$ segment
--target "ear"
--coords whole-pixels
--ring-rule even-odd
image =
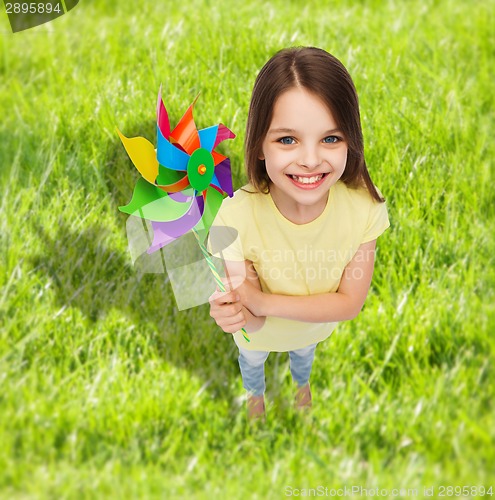
[[[259,156],[258,155],[258,159],[263,161],[264,159],[265,161],[265,158],[262,152],[261,152]]]

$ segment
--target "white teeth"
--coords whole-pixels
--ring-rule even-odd
[[[322,179],[324,174],[318,174],[320,175],[309,177],[300,177],[295,175],[291,175],[292,178],[296,181],[303,184],[312,184],[317,182],[321,180]]]

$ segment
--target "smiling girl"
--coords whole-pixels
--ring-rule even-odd
[[[383,198],[372,182],[366,166],[357,94],[351,78],[344,66],[333,56],[321,49],[309,47],[285,49],[273,56],[260,71],[254,86],[249,112],[245,145],[246,163],[249,184],[236,192],[233,198],[224,201],[214,225],[236,229],[243,250],[242,255],[228,255],[227,269],[229,276],[242,275],[247,278],[231,292],[216,292],[210,299],[210,314],[225,332],[232,333],[239,350],[239,363],[244,387],[248,392],[248,412],[250,417],[264,416],[264,397],[265,387],[264,364],[270,352],[289,352],[291,374],[297,385],[296,408],[311,407],[310,375],[317,344],[330,336],[338,322],[355,318],[362,309],[373,275],[376,240],[389,226],[387,211]],[[249,334],[251,342],[245,341],[240,330],[243,326]]]

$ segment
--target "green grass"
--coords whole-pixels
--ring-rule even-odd
[[[493,33],[495,2],[430,1],[240,2],[104,2],[85,0],[69,14],[47,25],[12,36],[4,10],[0,11],[0,206],[0,497],[8,498],[285,497],[285,487],[304,488],[328,487],[411,488],[446,485],[495,485],[494,245],[494,56]],[[221,149],[232,158],[235,188],[244,182],[242,144],[251,88],[258,70],[274,51],[289,45],[317,45],[340,57],[353,76],[359,92],[368,163],[373,179],[387,198],[392,227],[380,239],[374,282],[363,312],[354,321],[341,324],[331,339],[318,347],[312,378],[315,408],[310,416],[296,415],[291,406],[293,394],[286,354],[272,354],[267,361],[268,419],[266,426],[247,425],[235,344],[214,325],[206,305],[179,313],[165,275],[147,275],[139,281],[127,251],[125,216],[116,209],[129,200],[136,176],[115,131],[115,125],[128,136],[144,136],[154,142],[154,107],[160,82],[173,124],[200,91],[194,118],[201,128],[223,121],[239,135]]]

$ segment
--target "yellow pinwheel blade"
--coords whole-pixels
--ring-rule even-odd
[[[142,137],[128,138],[121,133],[117,127],[117,131],[126,150],[131,160],[144,179],[153,184],[158,174],[158,164],[154,147],[148,140]]]

